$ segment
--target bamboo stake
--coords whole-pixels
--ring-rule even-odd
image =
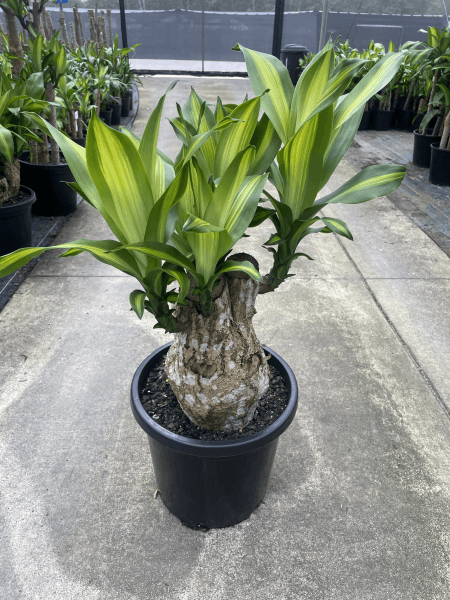
[[[101,97],[101,93],[100,89],[97,89],[95,99],[96,113],[98,117],[100,114],[100,107]]]
[[[94,11],[90,9],[88,11],[89,22],[90,40],[91,41],[95,42],[97,41],[96,36],[96,31],[94,21]]]
[[[24,56],[23,49],[20,40],[18,28],[17,24],[18,22],[13,12],[8,8],[2,7],[5,19],[8,41],[9,39],[9,52],[20,58],[16,59],[11,59],[13,76],[17,78],[22,68],[24,61],[22,60]]]
[[[81,118],[80,108],[79,104],[74,104],[74,108],[76,111],[76,120],[77,134],[77,138],[81,139],[83,136],[83,124]]]
[[[112,47],[113,45],[113,34],[111,20],[111,9],[107,9],[108,26],[109,40],[109,46]]]
[[[408,93],[403,109],[404,110],[406,111],[408,108],[411,98],[414,88],[415,84],[415,80],[412,80],[409,88]]]
[[[442,116],[440,114],[437,119],[436,123],[433,129],[432,136],[436,136],[437,135],[441,125],[442,120]],[[444,107],[440,107],[441,111],[443,108]]]
[[[448,145],[446,144],[450,144],[450,111],[448,111],[444,122],[444,127],[441,139],[439,148],[442,149],[450,149]]]
[[[107,38],[106,25],[106,21],[104,11],[101,11],[100,21],[100,25],[103,38],[103,42],[106,47],[107,45]]]
[[[444,130],[445,121],[449,112],[449,110],[447,110],[442,120],[441,126],[439,132],[439,137],[441,137],[442,138]]]
[[[85,40],[82,22],[80,13],[78,11],[78,7],[77,10],[77,14],[79,30],[80,33],[81,45],[85,45]]]
[[[68,111],[69,121],[71,133],[70,132],[70,137],[75,138],[76,138],[76,126],[74,110],[72,109]]]
[[[51,137],[51,164],[60,164],[60,155],[59,148],[55,140]],[[53,84],[50,82],[45,83],[45,98],[47,102],[55,103],[55,92]],[[55,104],[51,104],[51,112],[50,123],[53,127],[57,128],[58,127],[56,119],[56,109],[54,105]]]
[[[54,29],[50,13],[46,11],[45,15],[47,23],[47,27],[50,34],[53,36],[55,32],[55,27]]]
[[[73,49],[76,49],[77,45],[75,33],[74,24],[73,22],[70,22],[70,26],[71,40],[71,45]]]
[[[62,2],[60,5],[60,16],[58,21],[60,25],[60,29],[62,34],[63,42],[66,46],[69,46],[69,41],[68,37],[67,32],[62,5]]]

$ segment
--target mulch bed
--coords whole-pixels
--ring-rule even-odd
[[[149,374],[140,397],[143,407],[151,418],[165,429],[182,436],[194,439],[213,441],[243,438],[263,430],[279,418],[287,406],[289,399],[287,387],[279,371],[269,364],[270,375],[269,388],[260,400],[253,419],[244,429],[233,432],[214,431],[201,428],[192,423],[182,411],[167,379],[164,368],[164,357],[162,357]]]

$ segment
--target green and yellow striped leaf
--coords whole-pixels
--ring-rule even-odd
[[[268,171],[269,167],[275,159],[281,145],[281,140],[265,112],[257,124],[249,145],[255,146],[256,150],[255,158],[248,175],[263,174]]]
[[[291,103],[288,136],[289,140],[293,137],[303,123],[307,121],[309,117],[320,103],[321,99],[329,80],[334,67],[334,61],[335,57],[333,48],[330,48],[326,51],[319,54],[307,67],[302,73],[298,82],[295,88],[293,98]]]
[[[220,267],[215,274],[215,278],[226,272],[233,272],[240,271],[246,273],[253,279],[257,281],[262,281],[262,277],[257,269],[248,261],[240,261],[242,262],[228,260],[221,263]]]
[[[68,252],[61,254],[60,257],[76,255],[72,252],[77,250],[76,254],[86,251],[99,261],[114,267],[132,276],[141,281],[142,277],[137,263],[133,256],[127,251],[116,252],[110,255],[110,251],[121,250],[121,243],[113,240],[102,240],[104,241],[79,239],[72,242],[68,242],[63,244],[42,248],[23,248],[0,258],[0,278],[10,274],[37,256],[48,250],[59,249],[68,249]]]
[[[174,215],[174,219],[168,220],[169,213],[173,207],[184,193],[188,182],[188,164],[181,170],[151,210],[147,220],[145,232],[141,239],[163,243],[169,240],[175,228],[178,215]]]
[[[404,59],[405,53],[388,53],[373,67],[369,71],[337,107],[334,117],[334,128],[339,128],[368,100],[377,93],[393,78]]]
[[[133,310],[135,312],[139,319],[142,319],[144,312],[145,308],[145,304],[146,294],[143,290],[135,290],[130,294],[129,299],[130,303]]]
[[[14,142],[13,137],[10,131],[0,124],[0,156],[4,157],[8,162],[12,161],[14,154]]]
[[[203,277],[205,284],[208,284],[209,280],[214,274],[217,263],[226,253],[232,246],[232,241],[230,235],[224,230],[219,231],[202,233],[191,231],[184,233],[192,249],[195,259],[195,264],[196,272]]]
[[[122,246],[117,250],[122,250],[124,249],[142,253],[146,255],[178,265],[184,268],[190,272],[195,272],[194,264],[175,248],[164,243],[144,241],[146,242],[133,243]]]
[[[318,192],[322,174],[323,160],[330,137],[332,126],[333,107],[330,106],[306,122],[289,142],[278,154],[279,168],[284,181],[283,194],[283,202],[291,208],[294,219],[297,219],[305,208],[312,205]]]
[[[85,197],[89,198],[90,203],[100,212],[114,235],[123,243],[127,242],[126,233],[121,224],[116,211],[114,205],[109,203],[107,198],[102,198],[90,176],[86,159],[86,149],[77,144],[53,126],[37,115],[33,115],[29,112],[28,117],[32,117],[34,123],[38,127],[46,134],[55,139],[61,149],[73,175],[76,181],[80,187]],[[92,126],[90,122],[88,129]]]
[[[245,177],[244,182],[229,209],[228,216],[225,222],[225,228],[231,237],[233,244],[237,242],[243,235],[250,224],[256,211],[263,190],[268,178],[268,175]]]
[[[394,191],[401,185],[406,171],[406,167],[402,165],[387,164],[383,165],[374,165],[366,168],[358,173],[347,182],[335,191],[328,195],[319,199],[309,208],[304,211],[301,216],[303,218],[309,218],[313,216],[328,204],[336,203],[353,204],[357,204],[365,202],[377,197],[382,197]]]
[[[128,243],[136,242],[144,239],[147,224],[154,202],[151,187],[141,157],[127,136],[103,124],[93,111],[88,129],[86,145],[86,156],[89,174],[109,212],[122,230]]]
[[[319,190],[323,188],[326,184],[349,148],[359,127],[364,110],[364,105],[361,105],[359,109],[344,123],[339,128],[333,128],[328,146],[324,158],[322,174]]]
[[[238,153],[221,178],[214,192],[211,200],[205,213],[204,219],[209,222],[219,227],[224,228],[228,218],[236,197],[254,159],[255,153],[254,147],[248,146],[247,148]]]
[[[330,230],[338,234],[351,240],[353,240],[353,237],[346,223],[341,220],[334,218],[327,218],[323,217],[322,221]]]
[[[217,148],[215,152],[214,167],[213,173],[215,179],[222,176],[237,154],[239,152],[248,146],[255,130],[258,120],[260,108],[260,96],[240,104],[227,118],[235,119],[240,122],[236,123],[232,128],[228,128],[220,132],[217,144]]]
[[[287,143],[288,137],[290,108],[294,90],[289,74],[286,68],[278,59],[271,55],[254,51],[237,44],[233,49],[243,51],[250,81],[255,95],[260,95],[267,89],[271,90],[261,98],[261,106],[270,119],[283,143]]]

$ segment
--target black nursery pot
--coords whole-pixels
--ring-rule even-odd
[[[389,129],[391,125],[393,119],[394,111],[388,111],[378,110],[374,112],[373,119],[372,128],[379,131],[385,131]]]
[[[32,238],[32,222],[31,211],[33,203],[36,201],[36,196],[34,191],[25,186],[21,185],[19,190],[24,194],[28,194],[28,198],[17,204],[9,206],[0,206],[0,256],[11,253],[20,248],[31,246]]]
[[[293,421],[297,407],[297,384],[292,371],[285,361],[269,348],[263,347],[271,356],[269,363],[275,365],[280,372],[288,388],[289,400],[286,409],[278,419],[264,430],[244,438],[221,441],[194,440],[171,432],[158,425],[144,410],[139,397],[152,366],[169,351],[170,343],[159,348],[143,361],[133,377],[131,389],[131,406],[137,422],[148,435],[152,460],[156,477],[157,486],[166,507],[185,524],[193,527],[220,528],[232,526],[248,518],[262,501],[265,495],[279,437]]]
[[[130,96],[126,96],[122,98],[121,112],[121,116],[124,117],[128,117],[130,112],[131,99]]]
[[[421,113],[420,115],[415,111],[414,110],[412,115],[411,122],[411,123],[408,128],[409,131],[412,132],[419,129],[422,121],[424,117],[425,113]]]
[[[133,88],[131,87],[127,89],[126,97],[130,97],[130,110],[132,111],[134,106],[133,99]]]
[[[120,97],[116,97],[117,103],[109,105],[112,109],[111,121],[111,125],[120,125],[121,113],[121,101]]]
[[[409,110],[402,110],[398,111],[397,116],[396,125],[398,129],[403,130],[408,130],[411,124],[412,119],[414,114],[413,111],[408,109]]]
[[[106,125],[111,126],[112,122],[112,115],[113,109],[107,107],[104,111],[100,110],[100,116],[104,121]]]
[[[36,197],[36,201],[32,208],[32,213],[37,215],[46,216],[64,216],[73,213],[77,207],[77,192],[64,182],[75,182],[75,179],[67,163],[57,165],[49,164],[33,164],[29,161],[31,152],[27,151],[20,156],[21,174],[21,182],[35,191]],[[62,152],[60,157],[63,159]]]
[[[450,186],[450,150],[446,149],[439,149],[439,143],[431,143],[431,156],[429,178],[430,183],[443,186]]]
[[[440,141],[440,136],[436,136],[420,134],[418,130],[414,130],[414,141],[413,158],[412,163],[416,166],[426,168],[430,168],[431,154],[431,144],[436,143]],[[428,129],[428,133],[432,134],[432,129]]]
[[[373,112],[372,110],[368,110],[363,112],[363,115],[358,129],[359,131],[371,129],[372,118],[372,114]]]

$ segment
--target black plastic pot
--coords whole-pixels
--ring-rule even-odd
[[[77,207],[77,192],[64,182],[74,182],[75,179],[67,163],[57,165],[49,164],[33,164],[29,162],[30,152],[26,151],[20,156],[21,174],[21,182],[35,191],[36,197],[36,201],[33,205],[32,210],[33,214],[45,216],[63,216],[73,213]],[[63,159],[62,152],[60,157]]]
[[[413,158],[412,163],[416,166],[426,168],[430,168],[431,154],[431,144],[436,143],[440,141],[440,136],[436,136],[420,134],[418,130],[414,130],[414,141]],[[432,134],[432,129],[428,129],[428,133]]]
[[[112,108],[111,125],[120,125],[121,111],[121,97],[116,97],[117,103],[109,105]]]
[[[396,125],[397,129],[404,130],[408,130],[411,124],[411,123],[413,116],[413,111],[408,109],[409,110],[400,110],[397,112]]]
[[[373,112],[372,110],[368,110],[363,112],[363,115],[358,129],[359,131],[371,129],[372,118],[372,114]]]
[[[134,106],[133,97],[133,91],[132,87],[130,87],[127,92],[125,96],[130,98],[130,110],[132,111]]]
[[[431,156],[429,178],[430,183],[443,186],[450,186],[450,150],[446,149],[439,149],[439,143],[436,142],[431,144]]]
[[[380,131],[385,131],[389,129],[391,125],[394,113],[394,111],[389,111],[377,110],[373,112],[372,129]]]
[[[111,126],[112,116],[112,112],[113,112],[112,108],[106,108],[103,112],[101,109],[100,114],[100,118],[103,119],[106,125]]]
[[[32,224],[31,211],[33,203],[36,201],[36,196],[34,191],[25,186],[20,185],[20,191],[25,194],[29,194],[29,198],[17,204],[9,206],[0,206],[0,256],[11,253],[20,248],[31,246],[32,236]]]
[[[131,99],[130,96],[126,96],[122,98],[121,112],[121,116],[124,117],[128,117],[130,112]]]
[[[133,378],[131,389],[131,406],[136,420],[149,437],[150,449],[158,488],[164,505],[184,523],[192,527],[222,528],[234,525],[248,518],[264,498],[279,438],[293,420],[297,407],[297,383],[291,370],[285,361],[269,348],[263,347],[271,356],[269,363],[274,364],[281,372],[289,391],[289,400],[287,408],[277,420],[264,430],[244,438],[225,441],[210,441],[196,440],[178,435],[160,427],[143,409],[139,396],[152,365],[168,352],[170,344],[166,344],[154,352],[141,363]]]

